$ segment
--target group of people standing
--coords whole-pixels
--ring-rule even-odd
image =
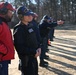
[[[46,67],[46,63],[47,65],[48,63],[44,61],[46,55],[45,55],[47,48],[47,37],[50,30],[52,28],[57,27],[55,26],[63,24],[63,21],[51,22],[51,18],[49,16],[45,15],[42,19],[40,23],[38,24],[36,20],[38,16],[38,15],[30,10],[25,6],[21,6],[16,10],[14,9],[13,8],[11,4],[7,2],[4,2],[0,3],[0,75],[8,75],[8,64],[11,63],[10,59],[14,59],[14,53],[15,55],[14,46],[16,50],[17,51],[20,63],[19,66],[19,70],[20,70],[22,75],[38,75],[38,65],[37,58],[39,55],[40,59],[40,64],[38,64],[42,67]],[[6,22],[10,22],[13,16],[13,11],[15,10],[17,12],[17,16],[19,19],[19,23],[14,27],[13,31],[14,43],[13,41],[11,32],[8,26],[8,23]]]

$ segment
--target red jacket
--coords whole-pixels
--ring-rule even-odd
[[[2,61],[14,59],[14,55],[15,51],[14,53],[14,47],[12,37],[11,32],[7,24],[6,20],[1,17],[0,18],[0,61]]]

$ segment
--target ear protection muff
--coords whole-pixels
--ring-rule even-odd
[[[7,7],[8,3],[9,2],[5,2],[4,5],[0,10],[0,14],[4,15],[7,14],[8,10],[6,7]]]
[[[21,14],[19,14],[17,15],[20,20],[24,19],[23,18],[23,15]]]
[[[23,19],[24,10],[25,9],[21,7],[21,9],[18,8],[16,13],[18,18],[21,20]],[[22,11],[23,11],[23,12],[22,13]]]

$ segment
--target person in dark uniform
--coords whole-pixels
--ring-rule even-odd
[[[51,47],[51,41],[53,41],[54,35],[55,27],[51,27],[53,28],[50,28],[50,30],[48,34],[47,42],[49,43],[47,43],[49,47],[50,45]],[[50,19],[50,23],[53,22],[55,22],[51,16]]]
[[[48,42],[51,41],[53,41],[53,38],[55,38],[54,34],[55,30],[55,27],[54,27],[50,29],[48,36]],[[55,21],[51,16],[50,18],[50,23],[52,22],[56,22]],[[47,44],[50,46],[51,44],[51,42]]]
[[[17,11],[18,17],[20,20],[20,21],[14,28],[14,44],[20,60],[21,62],[21,69],[22,75],[38,75],[38,65],[37,58],[40,54],[41,53],[40,44],[39,44],[37,39],[36,32],[35,31],[32,23],[28,23],[31,22],[33,18],[32,14],[33,13],[24,6],[20,6],[22,7],[19,7]]]
[[[34,30],[35,30],[38,41],[39,45],[40,43],[40,49],[41,47],[41,38],[39,29],[39,25],[37,21],[38,15],[35,13],[33,13],[33,20],[30,22],[33,24]]]
[[[63,20],[62,22],[61,20],[56,22],[51,22],[50,24],[50,17],[46,15],[44,16],[43,17],[40,23],[39,28],[42,41],[41,51],[40,60],[40,66],[43,67],[47,67],[48,63],[44,61],[45,55],[46,57],[45,53],[47,49],[47,40],[48,34],[51,28],[56,27],[58,25],[63,24]]]

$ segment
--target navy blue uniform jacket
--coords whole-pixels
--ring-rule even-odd
[[[19,57],[21,57],[27,55],[29,56],[30,55],[34,56],[36,53],[37,48],[39,48],[39,43],[36,35],[37,35],[34,29],[33,24],[30,23],[29,25],[25,25],[22,23],[18,24],[18,25],[14,27],[14,43],[16,50],[18,53]]]
[[[45,21],[43,23],[39,25],[39,28],[41,37],[46,37],[48,35],[50,28],[56,27],[57,26],[57,22],[53,22],[49,23]]]

